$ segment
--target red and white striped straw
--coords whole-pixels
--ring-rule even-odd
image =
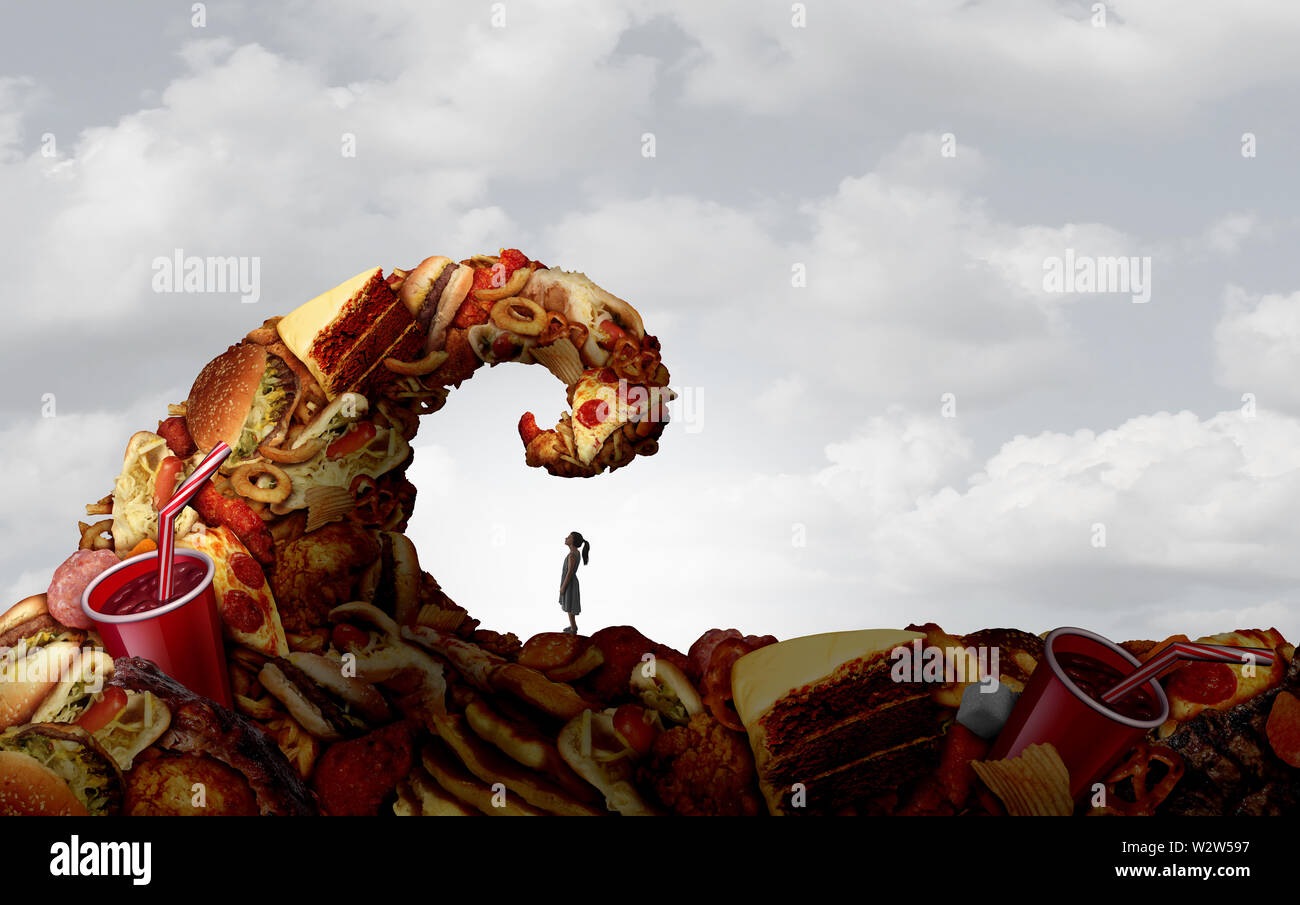
[[[1160,675],[1179,662],[1187,660],[1229,663],[1235,665],[1250,663],[1269,668],[1274,664],[1274,653],[1271,649],[1237,647],[1194,642],[1175,642],[1101,695],[1102,703],[1112,704],[1142,685]]]
[[[175,518],[211,477],[230,454],[232,449],[224,442],[218,442],[189,477],[179,486],[160,512],[158,539],[158,568],[159,582],[158,599],[165,602],[172,596],[173,580]]]

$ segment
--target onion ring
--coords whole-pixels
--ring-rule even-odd
[[[501,329],[523,336],[536,337],[542,332],[548,321],[547,312],[536,301],[520,296],[512,296],[499,299],[493,306],[490,313],[491,322]]]
[[[420,359],[408,362],[392,357],[384,358],[383,363],[388,370],[400,375],[409,376],[420,376],[431,373],[439,368],[448,359],[449,353],[443,350],[433,350]]]
[[[284,464],[297,464],[308,461],[325,448],[327,443],[320,437],[307,442],[298,448],[273,447],[265,444],[258,447],[258,454],[273,462]]]
[[[475,299],[481,301],[495,301],[505,298],[518,295],[530,278],[535,268],[530,266],[517,269],[503,286],[496,288],[474,290],[472,294]]]
[[[87,526],[82,532],[79,549],[84,550],[95,550],[110,549],[114,543],[111,537],[112,519],[106,519]],[[106,532],[110,536],[107,538],[103,537]]]
[[[259,462],[242,465],[231,474],[231,485],[238,495],[257,502],[270,503],[281,502],[288,498],[292,490],[292,482],[289,476],[277,466],[270,463]],[[252,478],[264,474],[271,476],[277,482],[274,488],[262,488],[255,485]]]

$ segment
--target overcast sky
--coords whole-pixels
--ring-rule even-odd
[[[565,481],[525,467],[514,424],[526,409],[550,426],[564,407],[564,389],[540,367],[484,368],[421,426],[411,476],[421,490],[411,534],[426,568],[487,627],[526,636],[565,625],[555,600],[565,534],[578,529],[592,541],[579,628],[628,623],[683,650],[709,627],[791,635],[932,621],[955,633],[1002,625],[1039,632],[1072,623],[1121,640],[1274,626],[1300,637],[1300,274],[1297,175],[1300,6],[1290,0],[1230,4],[1165,0],[990,2],[445,3],[216,3],[6,3],[0,38],[0,182],[5,327],[0,336],[0,473],[8,481],[0,551],[0,608],[47,586],[53,567],[75,549],[81,506],[109,492],[130,433],[153,427],[207,361],[254,326],[371,266],[409,267],[431,253],[460,257],[515,246],[551,265],[580,270],[639,308],[682,396],[657,456],[590,481]],[[237,293],[155,293],[152,261],[183,254],[257,259],[259,301],[244,305]],[[1048,291],[1053,266],[1130,258],[1146,291]]]

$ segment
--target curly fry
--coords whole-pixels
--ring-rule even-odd
[[[494,302],[507,297],[517,296],[526,284],[534,271],[535,267],[530,266],[517,269],[506,283],[499,288],[474,290],[472,294],[475,299],[481,301],[490,301]]]
[[[407,376],[420,376],[431,373],[439,368],[449,357],[449,353],[443,350],[433,350],[419,360],[407,362],[392,357],[384,358],[383,363],[386,368],[396,374]]]
[[[79,549],[84,550],[94,550],[111,549],[113,545],[112,534],[113,519],[106,519],[84,527],[82,531]],[[85,524],[79,522],[79,527]]]
[[[308,461],[325,448],[326,444],[324,439],[316,438],[297,448],[276,447],[265,444],[259,446],[258,453],[265,458],[273,462],[284,464],[296,464]]]
[[[552,343],[563,337],[568,337],[570,325],[562,311],[547,312],[546,320],[538,337],[538,345],[544,346]]]

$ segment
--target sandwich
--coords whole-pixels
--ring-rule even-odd
[[[271,352],[267,346],[246,342],[231,347],[204,367],[195,380],[186,403],[186,420],[191,435],[199,450],[208,450],[223,440],[233,451],[222,467],[226,472],[258,457],[260,450],[279,447],[286,438],[298,395],[298,378],[284,358]]]
[[[556,741],[560,757],[581,777],[595,787],[605,798],[606,807],[625,816],[654,816],[660,812],[643,798],[634,784],[635,767],[626,756],[627,749],[622,738],[616,733],[611,713],[585,710],[566,723]]]
[[[390,721],[392,715],[382,695],[366,681],[344,675],[343,664],[319,655],[295,651],[287,657],[268,661],[260,670],[259,679],[268,692],[283,704],[294,719],[314,737],[333,740],[366,734],[372,727]]]
[[[34,646],[34,639],[47,635],[49,640],[75,641],[79,643],[85,639],[87,632],[77,629],[71,629],[59,623],[49,612],[46,594],[40,594],[27,597],[0,614],[0,654],[26,640],[29,646]]]
[[[401,532],[378,531],[376,535],[380,543],[381,556],[363,576],[359,590],[359,596],[393,617],[397,624],[415,624],[420,608],[421,571],[417,552],[412,542]]]
[[[670,662],[656,658],[652,666],[645,662],[634,665],[630,680],[632,691],[640,696],[644,704],[671,722],[680,725],[688,724],[691,717],[702,712],[704,708],[701,697],[684,673]]]
[[[113,661],[103,650],[80,647],[86,632],[65,629],[52,620],[45,606],[45,594],[25,599],[0,617],[0,697],[0,729],[32,722],[73,722],[91,705],[92,697],[103,688],[105,679],[113,673]]]
[[[586,328],[586,338],[578,347],[585,367],[602,367],[608,364],[614,345],[625,336],[639,342],[646,336],[640,315],[630,304],[591,281],[585,274],[554,269],[540,269],[535,271],[519,294],[539,304],[547,311],[562,313],[570,325],[577,324]]]
[[[166,501],[174,490],[178,475],[176,458],[172,456],[166,440],[156,433],[141,431],[132,435],[125,450],[122,469],[115,483],[112,498],[112,532],[114,549],[117,554],[124,556],[143,540],[158,538],[159,500]],[[176,536],[184,536],[199,518],[194,508],[186,506],[176,518]],[[164,460],[172,459],[167,470],[163,468]]]
[[[444,256],[432,256],[424,260],[407,275],[399,291],[399,297],[425,335],[425,353],[440,350],[445,346],[447,330],[457,311],[472,287],[474,278],[473,267],[461,265]]]
[[[77,726],[35,723],[0,733],[0,816],[38,815],[43,816],[103,816],[117,813],[123,800],[123,780],[118,766],[89,733]]]

